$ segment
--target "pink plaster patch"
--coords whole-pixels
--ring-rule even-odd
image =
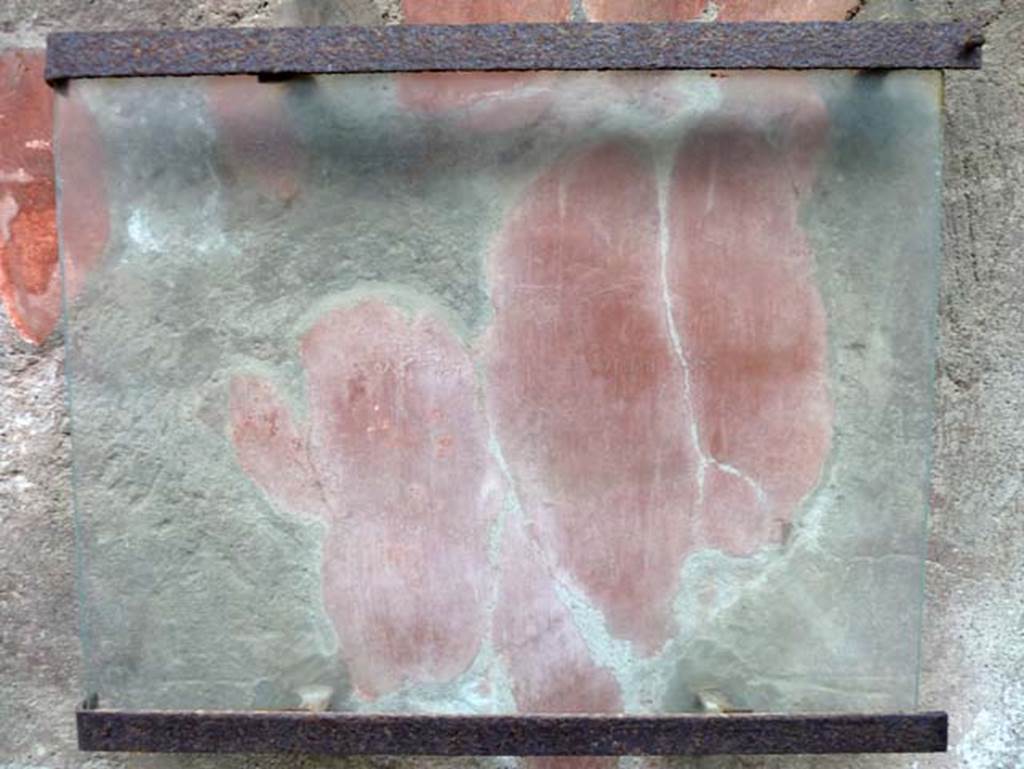
[[[502,131],[529,124],[538,118],[550,104],[551,98],[546,85],[550,80],[548,76],[529,73],[419,73],[397,76],[398,97],[404,106],[421,112],[449,115],[465,128],[484,131]],[[527,0],[521,3],[510,0],[457,0],[451,3],[444,0],[403,0],[405,22],[412,24],[435,23],[457,24],[557,22],[570,21],[572,7],[571,0]]]
[[[531,124],[543,115],[552,102],[551,81],[550,76],[527,73],[487,73],[458,72],[454,73],[415,73],[398,76],[398,92],[400,101],[405,107],[427,114],[446,115],[464,129],[486,132],[500,132]]]
[[[256,480],[270,497],[285,504],[294,511],[329,517],[330,508],[310,458],[306,436],[299,431],[292,419],[289,407],[280,400],[274,387],[265,380],[251,376],[236,376],[230,384],[230,397],[233,439],[239,463],[248,475]]]
[[[265,194],[286,202],[294,198],[299,191],[301,166],[303,162],[297,139],[291,128],[285,103],[285,83],[261,83],[250,77],[219,77],[208,79],[205,84],[208,103],[223,144],[223,157],[239,189],[255,188]]]
[[[723,21],[751,21],[755,20],[772,21],[838,21],[846,19],[860,5],[856,0],[717,0],[718,12],[717,19]]]
[[[61,148],[60,162],[62,183],[60,204],[58,208],[58,224],[63,252],[65,289],[70,298],[76,297],[83,288],[86,277],[99,263],[107,244],[110,229],[105,170],[107,161],[95,119],[72,83],[68,95],[61,97],[54,139],[55,145]]]
[[[512,680],[512,689],[519,712],[540,713],[613,713],[622,711],[621,692],[611,671],[596,664],[570,613],[556,593],[554,578],[534,542],[516,521],[505,534],[499,603],[495,618],[495,647],[504,658]],[[612,767],[617,762],[607,759],[573,760],[553,758],[530,760],[531,765],[539,769],[552,769],[556,767]]]
[[[826,320],[813,275],[813,257],[797,216],[811,186],[826,127],[825,107],[800,77],[758,75],[723,81],[724,107],[683,141],[665,197],[659,201],[653,165],[621,145],[603,145],[547,171],[524,195],[499,236],[490,267],[495,323],[487,343],[490,409],[523,505],[558,568],[569,574],[604,613],[612,632],[651,654],[673,633],[671,605],[684,555],[707,546],[742,556],[779,540],[801,501],[815,487],[829,449],[832,413],[826,385]]]
[[[476,655],[484,625],[488,532],[501,499],[501,483],[487,452],[488,430],[477,404],[474,369],[460,341],[438,320],[424,313],[410,319],[384,301],[368,300],[326,313],[301,340],[309,413],[308,426],[297,426],[271,385],[249,376],[236,378],[231,389],[233,437],[241,466],[268,495],[291,511],[321,514],[327,527],[323,555],[323,591],[327,612],[336,628],[356,691],[370,699],[409,683],[449,680],[464,671]]]
[[[660,278],[658,197],[652,161],[616,144],[593,149],[548,171],[533,185],[506,223],[491,263],[492,296],[496,315],[488,345],[489,393],[493,419],[524,505],[555,561],[600,604],[615,634],[636,641],[645,651],[655,652],[672,631],[671,608],[681,557],[691,548],[691,513],[695,504],[697,459],[687,435],[692,417],[685,401],[682,372],[673,355]]]
[[[799,223],[800,206],[810,193],[816,157],[824,141],[827,117],[823,104],[800,76],[761,75],[722,81],[725,102],[716,118],[687,138],[676,159],[671,200],[672,247],[668,275],[675,321],[690,364],[701,450],[711,464],[703,520],[707,543],[738,553],[747,553],[777,536],[801,500],[815,485],[830,444],[832,412],[826,382],[826,317],[813,277],[813,254]]]
[[[13,50],[0,54],[0,209],[0,297],[15,328],[24,339],[40,345],[55,329],[61,312],[61,285],[58,264],[57,220],[52,146],[54,93],[43,81],[44,52]],[[102,174],[102,152],[93,119],[72,90],[62,105],[58,141],[63,143],[62,170],[65,176],[60,218],[66,246],[70,297],[78,292],[85,272],[98,260],[107,238],[107,206]]]
[[[584,6],[591,21],[608,22],[639,22],[686,21],[704,17],[724,21],[785,21],[844,20],[859,6],[857,0],[713,0],[637,0],[631,3],[620,0],[584,0]]]
[[[411,24],[460,24],[511,23],[515,22],[528,23],[570,21],[572,6],[571,0],[403,0],[404,22]]]
[[[584,0],[584,7],[590,20],[596,22],[652,22],[693,20],[700,16],[706,5],[706,0],[634,0],[628,3],[621,0]]]

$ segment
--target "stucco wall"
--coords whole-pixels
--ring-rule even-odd
[[[1024,180],[1024,55],[1019,44],[1024,34],[1024,2],[910,2],[867,0],[860,18],[917,17],[944,19],[981,14],[990,19],[985,71],[949,74],[946,89],[946,255],[943,276],[933,517],[931,523],[921,707],[948,710],[952,717],[952,749],[946,756],[814,759],[719,759],[696,763],[709,766],[962,767],[994,769],[1024,766],[1024,479],[1024,410],[1020,393],[1024,375],[1024,275],[1015,266],[1024,253],[1024,205],[1018,192]],[[87,756],[74,750],[73,710],[80,693],[68,433],[59,332],[37,346],[23,340],[5,316],[0,319],[0,767],[120,766],[287,766],[329,763],[306,759]],[[275,2],[101,2],[9,0],[0,11],[0,48],[40,46],[46,32],[58,28],[254,24],[278,22],[283,14]],[[347,18],[364,23],[401,18],[396,3],[347,1]],[[336,5],[321,3],[306,20],[337,20]]]

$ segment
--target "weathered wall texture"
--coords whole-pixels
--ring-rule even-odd
[[[985,13],[990,20],[985,72],[950,74],[947,83],[946,235],[934,488],[923,661],[921,707],[949,709],[953,717],[952,750],[947,756],[815,759],[716,759],[693,763],[700,766],[955,767],[998,769],[1024,766],[1024,490],[1024,413],[1019,392],[1024,381],[1024,277],[1014,266],[1024,253],[1024,205],[1017,190],[1024,181],[1024,57],[1018,42],[1024,34],[1024,3],[869,0],[859,9],[860,18],[949,18]],[[33,57],[0,53],[0,257],[0,284],[9,313],[0,318],[0,767],[259,766],[332,765],[315,759],[86,756],[75,751],[72,712],[82,687],[77,632],[68,435],[60,330],[55,332],[54,267],[45,221],[52,213],[52,187],[45,174],[48,110],[45,94],[13,93],[18,68],[38,66]],[[12,0],[0,11],[0,49],[39,47],[43,33],[58,27],[182,26],[350,20],[368,24],[402,19],[398,3],[345,0],[281,9],[273,2],[77,3]],[[739,2],[565,2],[565,17],[661,19],[707,11],[731,19]],[[438,19],[442,11],[464,21],[473,12],[489,16],[500,3],[407,3],[406,20]],[[851,12],[843,2],[767,3],[762,6],[766,17],[810,18]],[[31,215],[27,229],[14,229],[11,202]],[[526,15],[546,3],[519,3],[519,16]]]

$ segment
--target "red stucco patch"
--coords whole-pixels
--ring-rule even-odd
[[[60,285],[56,277],[58,260],[56,229],[52,147],[53,94],[42,79],[44,55],[41,51],[9,51],[0,54],[0,172],[0,296],[14,326],[26,340],[40,344],[55,327],[60,311]]]
[[[724,21],[741,21],[754,20],[779,21],[842,20],[858,5],[857,0],[639,0],[630,3],[620,0],[583,0],[590,21],[615,22],[644,21],[648,22],[693,20],[702,17]]]
[[[323,553],[323,593],[327,612],[335,625],[356,691],[370,699],[404,684],[452,679],[470,665],[484,632],[483,603],[486,593],[488,530],[501,499],[501,485],[488,457],[486,424],[477,406],[474,370],[463,347],[441,321],[422,313],[410,319],[381,300],[369,300],[325,314],[301,340],[309,416],[307,426],[298,426],[270,384],[251,377],[237,377],[230,390],[233,438],[241,465],[265,492],[289,510],[321,514],[327,527]]]
[[[753,20],[776,21],[815,21],[844,20],[859,4],[856,0],[716,0],[719,10],[717,18],[722,21],[742,21]]]
[[[61,147],[61,198],[58,210],[58,228],[60,232],[65,269],[66,293],[72,298],[78,295],[84,285],[86,277],[99,263],[108,240],[110,228],[106,178],[105,174],[106,162],[105,151],[94,117],[73,84],[68,95],[62,97],[56,126],[55,145]]]
[[[683,20],[692,20],[698,18],[706,5],[706,0],[635,0],[627,3],[622,0],[584,0],[584,7],[590,20],[602,22],[629,22],[636,21],[653,22]]]
[[[221,77],[207,79],[206,84],[207,100],[221,139],[221,154],[231,178],[239,190],[255,189],[268,196],[289,202],[298,193],[303,159],[297,138],[291,128],[285,102],[284,83],[262,83],[251,77]]]
[[[540,554],[536,541],[532,541],[516,520],[504,534],[499,603],[495,618],[495,647],[503,657],[511,677],[513,694],[520,713],[585,713],[622,712],[621,694],[617,682],[609,670],[596,664],[570,613],[557,594],[553,575]],[[530,759],[530,765],[536,769],[570,766],[586,769],[615,766],[615,759],[551,759]]]
[[[832,414],[826,386],[825,314],[813,277],[813,257],[797,216],[809,191],[825,128],[825,108],[800,77],[758,76],[724,80],[724,106],[684,140],[663,196],[659,198],[654,166],[641,152],[612,144],[592,149],[544,173],[522,197],[496,241],[490,271],[495,318],[487,349],[492,417],[526,511],[555,561],[602,609],[612,632],[651,654],[672,634],[671,604],[684,554],[705,546],[745,555],[780,539],[799,503],[814,487],[829,447]]]
[[[455,73],[418,73],[399,75],[397,87],[400,101],[406,107],[420,112],[448,117],[464,129],[490,132],[510,130],[535,122],[551,104],[550,77],[529,73],[486,73],[459,72]]]
[[[448,115],[465,127],[479,130],[500,131],[528,124],[542,114],[552,98],[543,85],[550,79],[542,75],[527,73],[424,73],[397,76],[398,97],[405,106],[422,112]],[[404,0],[403,6],[406,23],[500,23],[565,22],[571,18],[572,0],[528,0],[524,2],[509,0],[458,0],[452,3],[441,0]]]
[[[411,24],[433,23],[438,24],[459,24],[513,22],[544,22],[567,21],[571,18],[572,0],[403,0],[404,22]]]
[[[53,158],[53,92],[43,81],[44,52],[15,50],[0,53],[0,185],[0,298],[16,330],[28,341],[41,344],[56,327],[61,311],[61,299]],[[62,226],[68,257],[69,295],[75,295],[86,271],[96,262],[106,242],[108,227],[105,189],[102,178],[102,151],[92,116],[72,92],[62,109],[59,141],[66,141],[62,168],[65,175],[62,202]]]
[[[759,76],[723,80],[724,103],[716,117],[687,137],[677,157],[672,186],[670,227],[672,234],[668,276],[675,321],[688,354],[702,450],[715,470],[702,517],[710,544],[743,554],[776,537],[818,478],[830,442],[831,412],[826,383],[826,318],[813,276],[813,254],[799,223],[800,206],[810,193],[816,157],[823,144],[827,118],[823,104],[800,76]],[[752,482],[758,493],[744,492],[742,478]]]
[[[525,507],[560,567],[573,575],[605,612],[614,632],[653,653],[671,632],[670,603],[676,589],[680,559],[691,545],[691,516],[696,500],[696,458],[687,436],[692,417],[685,402],[682,373],[673,355],[661,288],[658,196],[651,159],[614,144],[593,149],[548,171],[531,188],[507,220],[489,268],[496,319],[488,346],[489,393],[493,418]]]

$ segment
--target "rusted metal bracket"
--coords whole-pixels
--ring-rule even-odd
[[[878,715],[771,715],[763,714],[631,716],[593,715],[435,716],[356,715],[339,713],[267,712],[181,712],[96,710],[84,706],[77,713],[79,748],[88,751],[251,753],[285,753],[331,755],[536,756],[575,756],[777,754],[895,753],[944,752],[947,747],[948,720],[945,713]]]
[[[381,27],[249,28],[154,31],[53,33],[47,40],[46,80],[52,84],[75,78],[216,75],[243,74],[273,76],[309,74],[438,71],[736,69],[933,69],[980,68],[983,25],[971,22],[931,23],[846,22],[752,23],[408,25]]]

